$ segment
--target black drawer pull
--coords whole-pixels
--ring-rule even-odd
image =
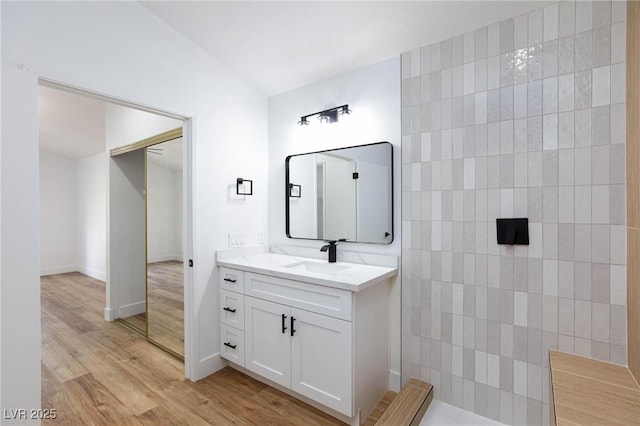
[[[223,310],[233,313],[237,312],[236,311],[236,309],[234,308],[224,307]]]
[[[223,280],[229,282],[234,283],[238,280],[234,279],[233,279],[225,277]]]
[[[282,334],[286,334],[285,333],[287,329],[285,319],[286,321],[287,316],[284,314],[282,314]]]
[[[233,345],[229,342],[225,342],[224,345],[232,349],[236,349],[237,345]]]
[[[291,320],[291,334],[289,335],[293,336],[296,331],[294,328],[294,323],[295,319],[292,315]]]

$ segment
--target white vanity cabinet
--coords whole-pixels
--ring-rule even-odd
[[[245,300],[246,317],[245,346],[245,368],[346,415],[351,415],[351,387],[352,383],[351,366],[352,359],[351,354],[351,322],[334,318],[247,296]]]
[[[297,309],[291,309],[291,315],[294,320],[295,332],[291,339],[291,389],[346,415],[351,415],[352,407],[352,323],[347,321],[333,318]]]
[[[290,308],[279,304],[251,297],[245,299],[247,333],[244,338],[247,349],[248,361],[245,365],[246,368],[285,387],[291,387],[291,366],[290,357],[291,339],[289,334]]]
[[[221,325],[220,336],[220,345],[222,357],[239,365],[244,367],[245,353],[244,321],[245,317],[244,274],[242,271],[238,271],[226,268],[220,268],[220,321]]]
[[[388,389],[388,284],[381,283],[361,291],[354,291],[225,267],[220,267],[221,307],[221,356],[232,362],[233,366],[281,387],[348,423],[355,424],[363,421]],[[240,311],[245,313],[241,321],[236,315]]]

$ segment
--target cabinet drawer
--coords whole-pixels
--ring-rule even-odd
[[[220,288],[240,293],[244,293],[245,272],[224,267],[220,267]]]
[[[245,272],[245,294],[290,306],[350,321],[352,313],[352,295],[350,291],[290,280],[258,274]]]
[[[220,313],[221,323],[235,328],[240,330],[244,330],[244,295],[226,290],[221,290],[220,295]]]
[[[220,343],[221,351],[221,357],[222,357],[239,365],[244,367],[245,361],[245,352],[244,348],[245,344],[244,337],[244,332],[225,325],[221,325]]]

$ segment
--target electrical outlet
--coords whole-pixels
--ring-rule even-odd
[[[260,245],[264,244],[264,233],[262,231],[258,231],[257,234],[257,244],[261,244]]]

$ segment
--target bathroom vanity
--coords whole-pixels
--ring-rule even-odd
[[[365,419],[388,389],[389,366],[388,327],[390,278],[397,274],[397,256],[373,256],[387,261],[372,264],[340,262],[330,263],[322,259],[271,253],[262,253],[233,257],[218,251],[221,326],[220,335],[221,356],[229,361],[231,366],[292,395],[350,424],[358,424]]]

